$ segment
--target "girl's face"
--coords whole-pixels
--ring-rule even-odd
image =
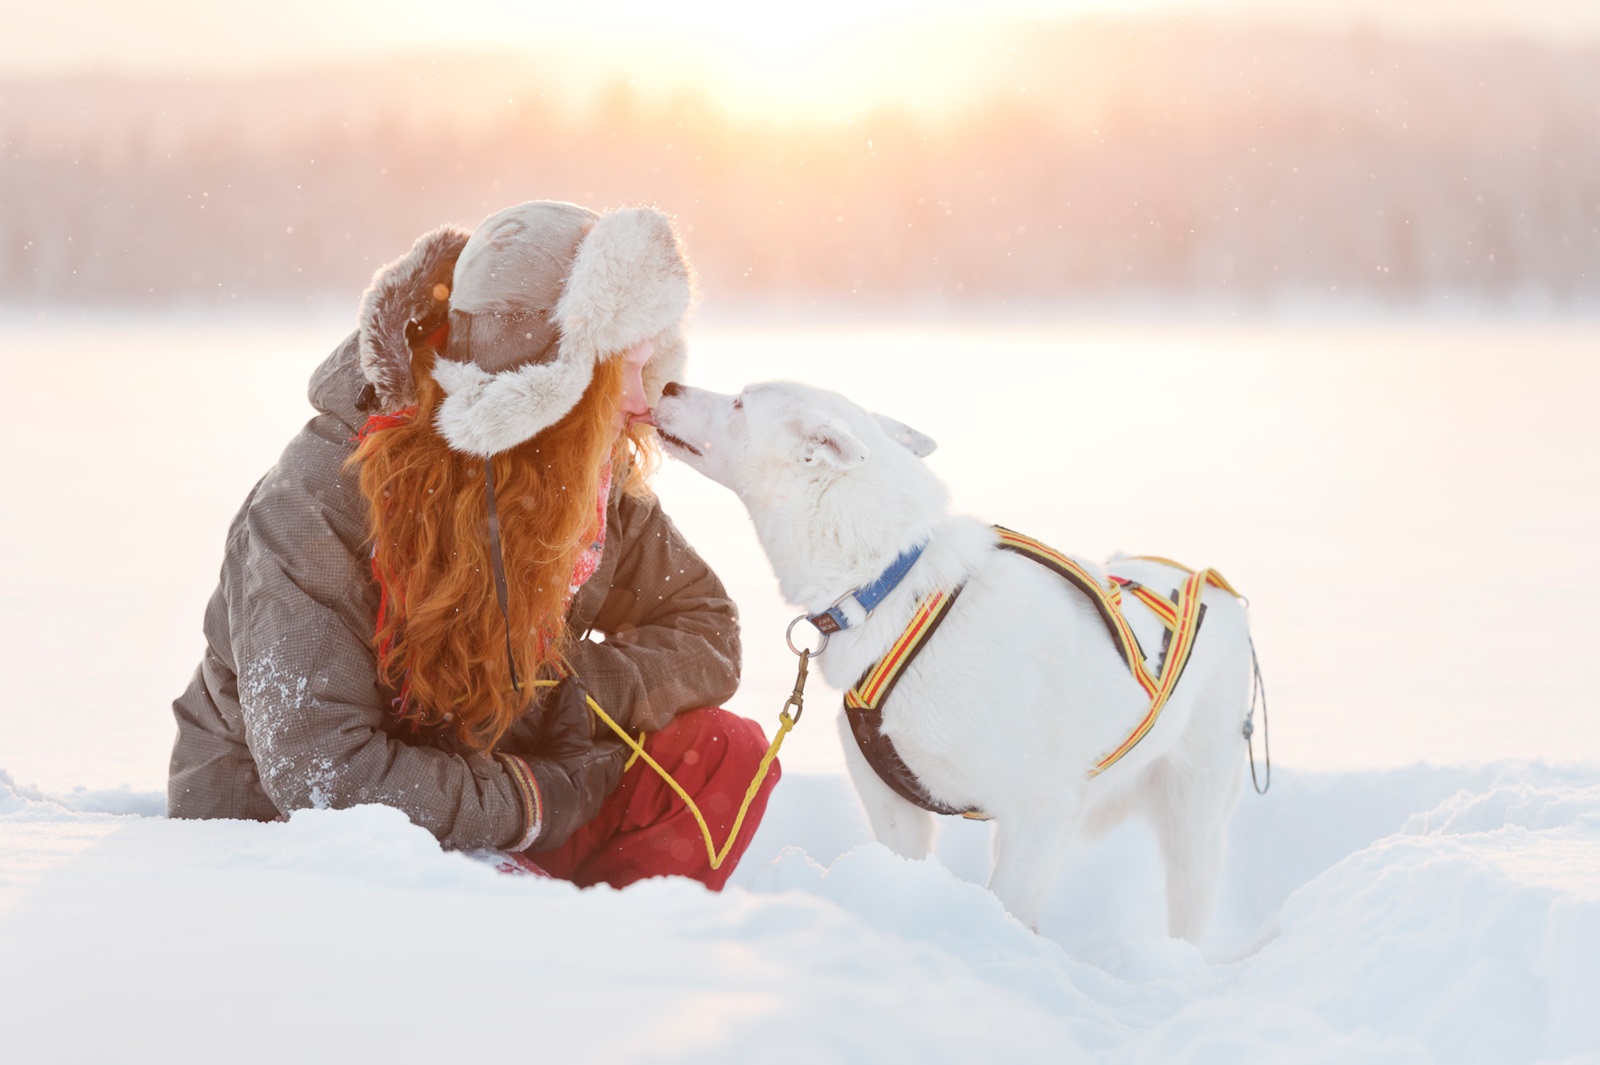
[[[618,432],[635,423],[650,420],[650,407],[642,379],[642,371],[654,353],[654,340],[646,339],[623,354],[625,364],[621,407],[618,416]]]

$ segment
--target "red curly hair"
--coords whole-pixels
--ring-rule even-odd
[[[365,434],[351,462],[359,466],[360,487],[368,501],[374,572],[383,594],[374,640],[380,681],[400,691],[399,717],[422,727],[444,729],[470,750],[489,750],[530,703],[530,692],[515,689],[507,653],[507,625],[496,596],[488,533],[484,458],[452,450],[432,423],[443,394],[429,372],[437,353],[420,347],[412,360],[419,404],[409,416],[385,418]],[[519,680],[550,675],[571,635],[565,622],[570,583],[578,556],[598,536],[596,502],[606,465],[631,494],[648,494],[644,481],[657,456],[648,429],[641,426],[618,437],[616,425],[622,394],[623,360],[614,358],[598,365],[588,389],[572,411],[525,443],[493,457],[502,553],[508,590],[510,646]]]

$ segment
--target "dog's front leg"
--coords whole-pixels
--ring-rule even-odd
[[[1076,822],[1076,809],[1041,803],[1028,805],[1025,812],[995,812],[995,862],[989,886],[1011,915],[1036,932],[1038,915],[1047,892],[1061,868]]]
[[[898,854],[916,860],[924,858],[932,851],[935,829],[935,815],[901,798],[881,780],[861,752],[851,732],[847,718],[841,712],[838,721],[847,766],[857,794],[863,806],[875,838]]]

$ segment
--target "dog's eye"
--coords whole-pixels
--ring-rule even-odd
[[[743,402],[742,397],[735,397],[732,406],[734,410],[742,410],[743,406]]]

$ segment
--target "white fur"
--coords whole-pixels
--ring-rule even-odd
[[[980,807],[996,820],[996,854],[990,887],[1017,918],[1031,925],[1076,833],[1102,830],[1130,813],[1143,813],[1154,826],[1165,859],[1169,930],[1197,941],[1209,918],[1230,815],[1240,792],[1250,661],[1244,607],[1231,595],[1207,589],[1207,613],[1186,671],[1154,728],[1125,758],[1092,780],[1087,772],[1130,733],[1149,706],[1087,598],[1042,565],[998,548],[992,528],[976,519],[948,515],[945,487],[917,456],[932,450],[933,441],[898,422],[869,414],[837,395],[794,383],[753,385],[735,398],[686,387],[660,401],[654,418],[672,454],[738,493],[746,505],[787,600],[811,614],[826,608],[847,591],[877,577],[897,554],[925,540],[928,545],[905,579],[868,618],[848,599],[851,627],[832,636],[818,662],[830,685],[849,688],[897,638],[923,594],[966,583],[956,606],[884,706],[884,731],[931,795],[955,807]],[[866,764],[841,716],[846,761],[877,838],[903,855],[920,859],[932,848],[935,816],[899,798]],[[1174,570],[1153,563],[1119,563],[1127,575],[1173,586]]]
[[[642,340],[654,338],[681,320],[692,295],[688,268],[669,219],[661,212],[646,208],[631,208],[603,214],[580,245],[556,313],[562,332],[561,357],[595,362],[631,348]]]
[[[684,381],[686,375],[687,357],[681,324],[673,324],[655,338],[655,351],[643,370],[642,379],[646,396],[652,406],[661,397],[665,384]]]
[[[378,269],[361,300],[358,329],[360,364],[364,377],[376,388],[379,410],[392,411],[415,404],[416,396],[410,369],[412,354],[406,332],[409,321],[426,317],[440,305],[435,287],[443,283],[447,289],[456,263],[469,238],[468,232],[453,226],[443,226],[420,237],[404,256]]]
[[[577,404],[592,377],[592,365],[577,365],[564,359],[526,365],[492,375],[473,363],[462,363],[438,358],[431,372],[445,394],[437,410],[435,423],[438,430],[454,449],[483,457],[517,446],[544,428],[555,423]]]
[[[485,457],[521,444],[563,417],[581,398],[598,363],[617,356],[645,339],[657,339],[661,368],[647,370],[647,393],[654,399],[666,383],[682,373],[685,358],[679,324],[691,301],[691,278],[669,218],[654,209],[632,208],[601,215],[581,242],[554,312],[562,330],[556,357],[548,363],[529,364],[491,375],[475,365],[438,359],[432,373],[446,395],[435,420],[438,430],[455,449]]]

